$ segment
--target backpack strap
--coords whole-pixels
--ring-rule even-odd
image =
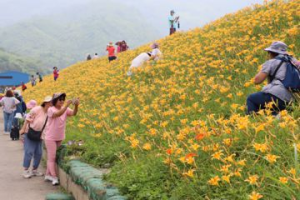
[[[274,75],[270,75],[270,83],[274,80],[277,73],[279,69],[285,61],[283,60],[282,59],[279,65],[278,65],[274,73],[272,74]]]

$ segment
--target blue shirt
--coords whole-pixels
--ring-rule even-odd
[[[168,18],[169,22],[169,26],[171,29],[173,24],[173,28],[177,28],[177,22],[175,22],[175,17],[170,15]],[[172,21],[173,21],[173,22],[172,23]]]

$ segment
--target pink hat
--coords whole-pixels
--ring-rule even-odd
[[[31,109],[35,107],[37,104],[38,103],[34,100],[30,100],[26,105],[27,109]]]

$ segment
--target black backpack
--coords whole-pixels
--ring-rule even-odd
[[[24,101],[20,102],[22,103],[22,112],[25,113],[27,109],[27,107]]]
[[[14,125],[11,130],[10,135],[11,139],[14,140],[19,140],[20,134],[19,133],[20,129],[19,124],[20,126],[19,121],[18,119],[17,124]]]

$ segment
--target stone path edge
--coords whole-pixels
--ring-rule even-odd
[[[60,149],[57,154],[58,159],[57,160],[57,166],[59,174],[60,184],[65,190],[73,195],[76,200],[126,200],[127,198],[121,195],[116,187],[104,181],[103,177],[106,172],[105,170],[100,170],[93,167],[76,159],[72,160],[65,160],[66,147],[64,144]]]

